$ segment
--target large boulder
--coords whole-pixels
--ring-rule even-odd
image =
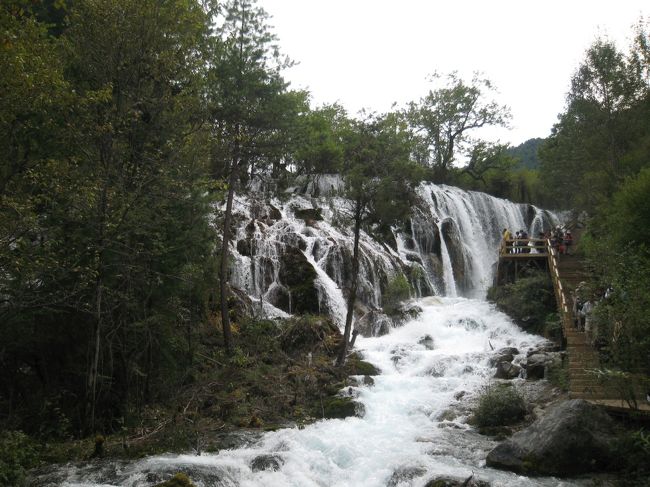
[[[548,369],[552,367],[557,367],[561,365],[562,361],[562,357],[560,352],[542,352],[538,353],[534,353],[528,356],[524,365],[523,365],[526,370],[526,379],[542,379],[546,377]]]
[[[495,356],[490,359],[490,365],[493,366],[501,362],[513,362],[514,356],[519,354],[519,350],[514,347],[505,347],[498,350]]]
[[[386,335],[391,329],[393,322],[389,316],[377,310],[370,310],[363,315],[355,324],[355,329],[364,337],[374,337]]]
[[[281,266],[279,274],[280,280],[288,291],[287,295],[280,295],[280,297],[274,305],[290,313],[301,314],[309,313],[314,314],[320,314],[320,309],[318,293],[315,283],[318,274],[298,247],[286,246],[280,257]]]
[[[617,437],[615,424],[603,409],[580,399],[576,399],[559,403],[549,408],[544,416],[537,420],[527,428],[514,434],[511,438],[500,444],[489,453],[486,460],[487,466],[529,475],[550,475],[565,476],[605,470],[612,468],[616,458],[614,446]]]
[[[494,377],[498,379],[504,379],[508,380],[517,378],[520,375],[521,367],[506,360],[497,363],[496,370]]]

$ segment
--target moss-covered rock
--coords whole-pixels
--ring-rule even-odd
[[[339,396],[323,401],[323,410],[322,412],[324,417],[329,419],[336,418],[344,418],[352,416],[363,416],[363,405],[348,397],[341,397]]]
[[[187,475],[183,473],[177,473],[173,478],[165,482],[156,485],[155,487],[194,487],[196,486],[192,483]]]
[[[295,209],[294,211],[296,218],[302,219],[306,221],[321,221],[323,220],[321,208],[303,208],[301,209]]]
[[[351,375],[375,376],[380,374],[380,371],[375,366],[368,362],[359,359],[354,356],[349,358],[348,367]]]
[[[527,276],[519,278],[515,283],[493,287],[488,290],[488,299],[494,302],[498,309],[512,317],[518,325],[527,331],[535,333],[544,334],[545,328],[550,315],[557,311],[552,283],[548,275],[544,272],[534,271]]]

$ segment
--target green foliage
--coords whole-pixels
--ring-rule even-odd
[[[600,301],[594,311],[598,342],[603,347],[604,356],[611,364],[626,371],[650,373],[646,357],[650,352],[650,297],[639,289],[647,289],[650,284],[650,250],[647,246],[650,221],[650,209],[647,203],[647,195],[650,188],[650,169],[644,169],[635,177],[625,181],[614,195],[612,204],[602,209],[600,218],[591,220],[585,240],[585,250],[595,277],[592,287],[601,291],[610,287],[613,291],[608,299]]]
[[[650,433],[642,429],[634,431],[626,432],[618,442],[616,446],[617,455],[619,459],[619,464],[626,474],[630,482],[624,485],[642,485],[647,479],[650,474]]]
[[[650,133],[650,127],[647,122],[650,111],[648,78],[644,75],[648,68],[648,58],[644,55],[643,42],[638,42],[631,47],[630,55],[625,56],[612,41],[598,39],[586,52],[585,58],[573,77],[567,100],[567,108],[540,150],[542,180],[550,198],[560,207],[575,207],[589,211],[594,211],[607,202],[624,178],[635,175],[641,168],[648,165],[647,150]],[[647,40],[648,34],[639,28],[637,40]]]
[[[3,431],[0,435],[0,486],[13,487],[17,487],[23,485],[25,474],[27,470],[36,466],[38,458],[38,449],[31,439],[26,435],[19,431]]]
[[[551,280],[546,272],[534,271],[529,276],[520,278],[514,283],[493,287],[488,290],[488,299],[496,303],[498,308],[513,318],[521,326],[528,331],[542,334],[545,329],[548,315],[556,310],[555,298]]]
[[[345,111],[341,106],[334,104],[309,111],[299,118],[296,129],[297,139],[292,156],[300,173],[311,174],[334,173],[339,172],[343,165],[344,155],[344,148],[340,140],[349,125],[349,120]]]
[[[568,364],[563,363],[559,365],[553,364],[547,368],[547,373],[547,377],[546,377],[551,384],[565,392],[569,390],[569,383]]]
[[[77,1],[69,9],[67,27],[56,39],[30,15],[13,16],[0,9],[0,24],[11,40],[0,47],[0,149],[0,237],[2,241],[0,289],[0,332],[8,365],[0,373],[0,406],[19,416],[9,418],[30,434],[59,437],[96,427],[113,428],[117,420],[174,384],[187,364],[193,330],[205,314],[205,304],[213,281],[211,271],[214,236],[207,218],[211,203],[207,173],[206,133],[200,131],[202,71],[204,64],[198,57],[209,29],[203,8],[195,2],[118,1]],[[51,404],[49,414],[36,410],[35,404]]]
[[[531,169],[537,169],[540,163],[538,155],[538,149],[544,141],[544,139],[538,138],[532,138],[515,147],[508,148],[507,152],[517,160],[517,165],[522,168]]]
[[[390,279],[382,296],[382,302],[384,311],[390,315],[397,311],[397,309],[402,301],[409,299],[411,291],[411,287],[406,277],[402,274],[398,274]]]
[[[490,81],[476,76],[468,84],[454,72],[447,76],[446,85],[431,91],[417,103],[413,102],[409,105],[407,116],[410,124],[419,136],[415,152],[418,162],[433,169],[432,177],[434,182],[441,183],[447,182],[448,174],[454,164],[458,152],[468,155],[477,147],[476,142],[471,136],[476,129],[487,126],[506,126],[510,116],[508,108],[493,101],[486,101],[484,97],[494,89]],[[441,76],[436,74],[431,77],[434,81]]]
[[[324,418],[344,418],[352,416],[355,416],[356,412],[357,404],[352,398],[346,397],[334,397],[324,402],[322,414]]]
[[[510,424],[515,423],[523,419],[526,413],[526,404],[523,396],[510,384],[494,384],[485,387],[480,393],[478,404],[474,412],[474,419],[479,428],[504,426]]]

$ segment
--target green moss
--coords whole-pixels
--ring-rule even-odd
[[[334,397],[323,402],[323,416],[326,418],[343,418],[353,416],[356,414],[356,403],[351,398],[343,397]]]
[[[411,287],[406,277],[402,274],[398,274],[389,281],[382,296],[382,301],[384,312],[390,315],[394,314],[398,311],[400,303],[406,300],[410,297]]]
[[[361,360],[351,360],[349,365],[351,371],[351,375],[375,376],[380,374],[380,371],[374,366],[368,362]]]
[[[192,483],[187,475],[183,473],[176,473],[173,478],[167,481],[157,485],[154,487],[195,487],[193,483]]]

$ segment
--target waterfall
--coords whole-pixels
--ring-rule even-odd
[[[345,210],[351,203],[335,195],[342,185],[335,176],[323,176],[314,181],[306,182],[282,197],[264,199],[241,196],[236,199],[234,217],[238,224],[232,247],[233,260],[231,281],[234,286],[243,289],[254,302],[264,303],[266,312],[270,317],[303,312],[330,314],[340,325],[345,314],[345,299],[350,283],[353,237],[349,226],[345,225]],[[399,274],[408,275],[416,296],[439,295],[481,298],[491,284],[503,227],[513,231],[526,229],[531,236],[558,223],[556,215],[529,205],[517,204],[481,193],[425,183],[417,189],[417,200],[410,218],[388,236],[372,235],[362,231],[360,242],[361,253],[358,296],[359,304],[369,310],[381,308],[382,296],[390,279]],[[302,295],[295,295],[296,282],[301,288]]]
[[[479,193],[462,191],[456,188],[422,184],[410,219],[390,236],[361,234],[360,301],[368,308],[379,308],[387,281],[398,272],[408,275],[417,291],[422,314],[383,336],[359,337],[355,348],[381,371],[372,384],[347,387],[339,394],[355,397],[366,409],[362,417],[317,421],[303,428],[288,428],[266,433],[244,447],[201,455],[160,455],[122,464],[69,466],[57,473],[56,483],[38,485],[148,487],[176,472],[187,472],[197,487],[347,487],[422,486],[442,476],[461,480],[473,475],[495,487],[588,485],[589,480],[561,480],[545,477],[530,478],[485,467],[485,457],[497,442],[476,432],[467,422],[482,387],[495,375],[491,359],[500,347],[516,347],[520,352],[513,361],[522,362],[528,350],[543,343],[545,339],[523,332],[505,315],[481,299],[490,284],[503,228],[536,232],[557,223],[557,216],[531,206],[516,204]],[[232,244],[233,255],[232,280],[270,315],[286,315],[291,312],[324,312],[342,323],[352,255],[352,234],[339,222],[347,201],[325,193],[338,185],[335,179],[326,178],[311,187],[315,194],[292,194],[263,201],[239,196],[235,204],[236,239]],[[272,459],[273,468],[257,469],[258,459]]]

